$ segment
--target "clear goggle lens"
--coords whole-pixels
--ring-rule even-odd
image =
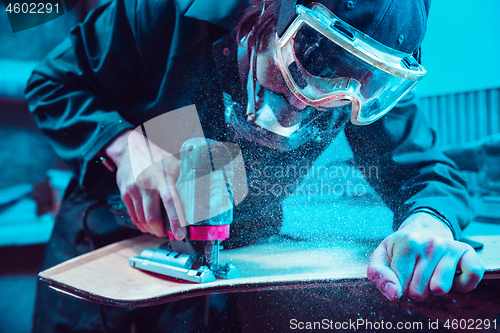
[[[377,62],[381,66],[376,66],[339,44],[353,43],[346,36],[346,40],[334,41],[317,28],[309,24],[307,18],[301,20],[299,15],[299,19],[289,28],[294,30],[291,35],[287,32],[281,39],[276,37],[277,60],[285,81],[290,89],[301,101],[318,109],[328,109],[351,102],[352,106],[351,117],[352,122],[360,125],[372,123],[391,110],[394,105],[403,97],[405,93],[412,89],[424,75],[425,71],[420,65],[416,81],[391,73],[391,67],[381,61]],[[364,49],[357,50],[365,56],[369,47],[365,45]],[[404,72],[403,67],[395,70]]]

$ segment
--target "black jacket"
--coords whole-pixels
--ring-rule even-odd
[[[229,32],[240,11],[242,1],[221,1],[183,0],[145,1],[121,0],[95,9],[84,22],[73,29],[70,36],[49,55],[35,70],[27,88],[28,101],[42,131],[47,135],[56,151],[68,164],[78,178],[81,187],[90,189],[103,177],[112,177],[95,159],[96,154],[114,137],[126,129],[133,128],[161,114],[192,104],[196,105],[204,132],[206,137],[223,141],[231,140],[223,115],[222,97],[214,57],[221,56],[213,45]],[[411,98],[407,98],[382,119],[369,126],[346,125],[344,130],[358,166],[378,166],[380,178],[368,180],[395,213],[395,228],[412,212],[424,208],[451,224],[456,239],[460,238],[460,229],[467,225],[471,217],[466,188],[452,161],[444,156],[437,145],[436,133],[431,129]],[[284,165],[302,163],[318,156],[330,141],[326,140],[288,153],[278,153],[247,142],[242,144],[242,149],[248,152],[246,160],[247,166],[251,159]],[[247,205],[247,210],[256,206],[255,202]],[[267,203],[261,202],[264,211]]]

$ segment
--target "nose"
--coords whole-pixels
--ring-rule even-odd
[[[272,47],[266,51],[257,54],[256,69],[257,74],[256,77],[258,82],[265,88],[283,95],[286,99],[290,106],[298,110],[302,110],[308,106],[308,105],[297,98],[289,88],[282,76],[282,74],[277,64],[277,60],[274,58],[275,54]]]

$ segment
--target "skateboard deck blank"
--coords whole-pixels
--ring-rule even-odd
[[[214,293],[314,287],[324,284],[330,285],[365,280],[370,255],[381,240],[371,240],[299,241],[285,239],[277,237],[267,242],[238,249],[220,251],[220,263],[233,263],[239,270],[242,277],[228,280],[220,279],[212,283],[198,284],[143,271],[130,267],[128,263],[129,257],[137,256],[146,248],[157,248],[165,241],[150,235],[142,235],[137,237],[112,244],[70,260],[40,273],[39,277],[53,288],[76,297],[100,303],[122,306],[147,306],[163,303],[177,299]],[[473,239],[485,243],[485,249],[479,253],[488,269],[485,278],[500,277],[500,236],[478,236]]]

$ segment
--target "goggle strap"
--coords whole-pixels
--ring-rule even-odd
[[[256,89],[255,76],[256,73],[255,68],[255,62],[256,57],[255,56],[255,51],[252,47],[250,53],[250,59],[249,61],[250,65],[249,74],[247,80],[247,84],[246,84],[248,99],[247,106],[246,115],[254,114],[255,112],[255,87]]]
[[[421,47],[418,47],[413,53],[413,57],[416,59],[419,64],[421,64]]]
[[[295,8],[297,0],[274,0],[273,4],[274,8],[274,14],[277,21],[277,33],[280,38],[286,31],[290,25],[295,19],[297,16]]]

